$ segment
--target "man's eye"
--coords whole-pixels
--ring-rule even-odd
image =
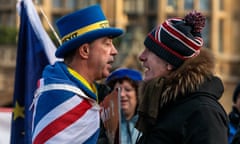
[[[105,45],[109,46],[113,44],[109,42],[107,42],[106,41]]]

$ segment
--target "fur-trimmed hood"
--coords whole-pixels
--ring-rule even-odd
[[[164,90],[162,93],[162,100],[160,100],[164,103],[168,103],[167,102],[177,98],[177,96],[184,96],[194,92],[198,89],[199,89],[202,84],[207,80],[211,79],[214,73],[215,65],[215,60],[213,55],[208,49],[204,48],[202,48],[200,54],[197,56],[190,59],[186,60],[184,64],[174,71],[167,77],[165,79]]]

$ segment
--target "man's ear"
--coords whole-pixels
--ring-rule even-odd
[[[80,46],[78,51],[80,56],[83,58],[88,58],[89,52],[90,52],[90,48],[89,44],[85,43],[87,44],[84,44]]]

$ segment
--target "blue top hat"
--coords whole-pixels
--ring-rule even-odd
[[[106,82],[107,84],[111,81],[116,79],[120,79],[122,78],[127,77],[133,80],[134,81],[140,81],[142,80],[142,76],[140,72],[136,70],[132,69],[125,68],[122,68],[118,69],[114,71],[106,78]]]
[[[115,37],[120,36],[123,32],[123,30],[116,28],[110,27],[108,22],[100,6],[98,5],[95,5],[82,9],[70,14],[63,17],[58,20],[56,24],[58,28],[61,37],[62,45],[57,49],[56,54],[55,52],[56,57],[63,58],[65,54],[75,49],[81,45],[92,41],[101,37],[109,36],[110,37]]]

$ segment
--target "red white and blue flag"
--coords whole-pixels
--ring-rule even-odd
[[[98,135],[99,127],[99,106],[87,96],[77,87],[65,84],[49,84],[44,86],[41,82],[41,85],[37,92],[34,114],[34,125],[33,140],[33,144],[52,143],[70,143],[74,144],[83,143],[96,143]],[[53,99],[59,99],[54,101],[49,100],[49,96]],[[49,91],[47,95],[44,95],[44,92],[46,92]],[[75,93],[75,95],[68,95],[71,93]],[[56,95],[50,95],[54,93]],[[67,91],[70,93],[66,93]]]

